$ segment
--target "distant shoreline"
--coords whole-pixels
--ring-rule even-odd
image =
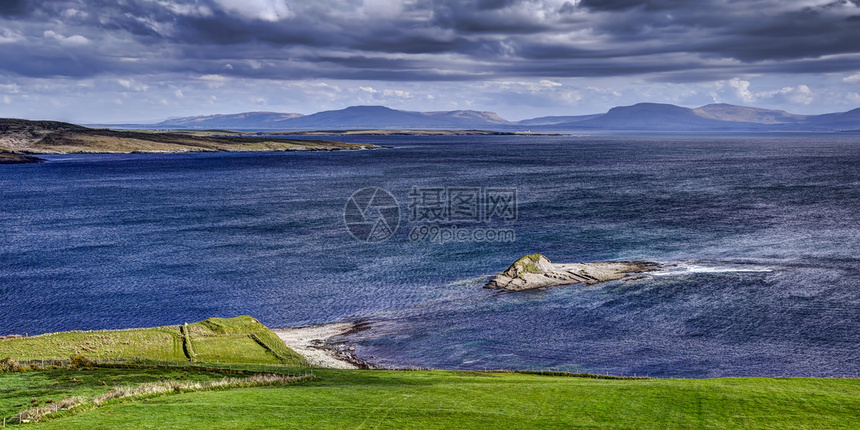
[[[349,148],[306,148],[284,149],[250,149],[228,150],[212,150],[208,149],[190,150],[154,150],[148,151],[144,150],[126,151],[86,151],[64,152],[33,152],[29,151],[22,153],[0,151],[0,165],[9,164],[36,164],[50,161],[46,159],[34,155],[128,155],[135,154],[139,155],[158,154],[183,154],[206,153],[250,153],[273,152],[319,152],[352,151],[382,149],[386,147],[368,144],[361,147]]]

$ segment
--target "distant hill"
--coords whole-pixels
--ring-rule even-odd
[[[836,131],[860,128],[860,109],[842,113],[819,115],[798,115],[779,110],[772,110],[724,104],[713,104],[693,109],[667,104],[641,103],[636,105],[612,108],[607,113],[587,120],[555,124],[554,127],[562,129],[609,130],[680,131]]]
[[[162,128],[218,129],[243,128],[279,128],[283,126],[285,121],[303,116],[302,114],[296,113],[255,112],[201,116],[169,119],[155,125]]]
[[[454,125],[461,125],[478,123],[506,125],[511,123],[494,112],[467,110],[457,110],[455,111],[429,112],[419,112],[423,116]]]
[[[797,124],[809,118],[809,116],[791,114],[781,110],[772,110],[750,107],[746,107],[727,104],[710,104],[693,110],[698,115],[702,117],[718,120],[744,123],[767,124]]]
[[[292,120],[289,125],[295,129],[313,129],[317,130],[334,129],[354,129],[358,128],[379,129],[392,129],[443,128],[441,122],[426,117],[420,113],[396,110],[381,106],[355,106],[344,109],[320,112]]]
[[[630,130],[691,130],[721,128],[726,122],[704,117],[699,115],[691,109],[668,104],[641,103],[632,106],[616,107],[609,110],[606,114],[582,121],[560,124],[556,126],[595,129]]]
[[[694,109],[668,104],[640,103],[630,106],[615,107],[602,114],[567,116],[549,116],[513,122],[505,119],[493,112],[466,110],[427,112],[404,111],[381,106],[357,106],[305,115],[293,113],[260,112],[175,118],[155,124],[143,125],[125,125],[119,128],[156,128],[160,129],[284,131],[401,130],[471,130],[557,132],[585,130],[671,131],[839,131],[860,129],[860,109],[839,113],[820,115],[798,115],[783,111],[724,104],[711,104]]]
[[[382,106],[355,106],[339,110],[325,111],[309,115],[293,114],[283,114],[268,112],[257,112],[228,115],[217,115],[171,119],[154,125],[160,128],[225,129],[264,130],[331,130],[354,129],[432,129],[437,130],[448,129],[494,128],[510,126],[511,123],[492,112],[482,112],[467,110],[432,112],[416,112],[397,110]]]
[[[820,129],[829,129],[852,130],[860,129],[860,108],[858,108],[847,112],[827,114],[810,117],[804,123]]]

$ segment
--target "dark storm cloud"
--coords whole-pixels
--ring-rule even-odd
[[[450,39],[427,36],[405,36],[395,32],[394,34],[380,35],[372,40],[361,41],[353,44],[354,48],[364,51],[374,51],[386,53],[394,53],[417,54],[423,53],[427,54],[453,52],[469,52],[481,48],[482,43],[475,43],[463,37],[457,37]]]
[[[648,2],[640,0],[582,0],[580,3],[581,6],[594,10],[607,11],[617,11],[629,9],[640,6]]]
[[[181,43],[193,45],[231,45],[253,43],[257,42],[272,46],[307,46],[314,47],[331,45],[333,41],[328,37],[324,37],[300,27],[291,27],[269,23],[258,23],[251,25],[244,21],[223,13],[219,13],[211,17],[183,17],[176,20],[176,32],[171,36]]]
[[[493,10],[500,9],[506,7],[508,7],[518,2],[515,0],[478,0],[477,5],[478,10]]]
[[[27,12],[28,8],[28,2],[25,0],[0,0],[0,16],[10,16],[21,15]]]
[[[725,41],[709,46],[702,46],[703,50],[720,53],[728,52],[735,58],[745,61],[754,61],[764,59],[784,59],[818,57],[829,54],[850,53],[860,52],[860,29],[857,22],[852,22],[848,16],[837,19],[828,19],[821,10],[805,9],[782,14],[764,25],[743,27],[736,35],[727,35]],[[725,48],[725,42],[733,42],[731,51]]]
[[[154,74],[176,72],[290,79],[311,77],[408,80],[468,80],[515,76],[554,77],[653,75],[650,79],[714,79],[754,70],[758,73],[800,73],[850,70],[857,58],[834,59],[827,56],[860,55],[860,0],[823,1],[818,3],[771,0],[743,1],[689,0],[457,0],[375,1],[364,6],[359,0],[326,0],[288,3],[283,0],[111,1],[58,0],[40,1],[4,0],[0,4],[0,71],[27,76],[83,76],[116,73]]]
[[[640,7],[646,11],[660,11],[673,9],[694,8],[698,5],[705,2],[691,0],[597,0],[582,0],[579,5],[592,10],[603,11],[621,11]]]

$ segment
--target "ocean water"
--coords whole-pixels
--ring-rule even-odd
[[[352,137],[347,140],[387,145],[386,150],[321,153],[242,153],[50,156],[44,164],[0,166],[0,334],[135,327],[193,322],[212,316],[253,315],[272,328],[343,321],[367,321],[370,329],[345,336],[358,355],[381,365],[468,369],[535,368],[660,377],[773,376],[860,376],[860,136],[853,134],[778,134],[750,136],[614,136]],[[409,219],[412,187],[422,190],[449,187],[516,189],[516,219],[434,224],[463,229],[504,229],[516,233],[512,242],[415,240],[409,232],[425,224]],[[643,259],[665,263],[662,270],[632,280],[504,294],[480,288],[488,279],[522,255],[537,251],[557,262]],[[399,228],[385,242],[367,243],[353,239],[343,221],[347,198],[362,187],[381,187],[397,198],[401,212]]]

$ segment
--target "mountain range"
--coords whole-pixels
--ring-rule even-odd
[[[860,108],[846,112],[817,115],[796,115],[784,111],[723,104],[712,104],[696,108],[688,108],[668,104],[640,103],[632,106],[615,107],[602,114],[571,116],[552,116],[516,121],[507,121],[496,113],[468,110],[432,112],[420,112],[397,110],[381,106],[357,106],[305,115],[293,113],[259,112],[177,118],[142,126],[148,128],[190,129],[281,130],[344,130],[367,129],[394,130],[463,130],[474,129],[516,131],[612,130],[673,131],[860,131]]]

